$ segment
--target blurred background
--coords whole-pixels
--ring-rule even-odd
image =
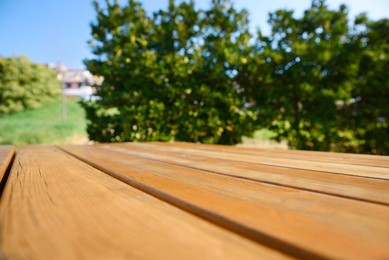
[[[249,145],[280,149],[298,149],[383,154],[389,154],[388,107],[388,46],[389,30],[388,19],[389,1],[375,0],[368,1],[286,1],[216,1],[98,1],[94,4],[90,1],[20,1],[2,0],[0,6],[0,144],[117,142],[132,141],[184,141],[208,143]]]

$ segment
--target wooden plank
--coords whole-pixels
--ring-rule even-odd
[[[236,153],[227,153],[218,151],[202,150],[196,149],[192,147],[185,147],[185,148],[173,146],[169,146],[168,144],[154,143],[150,144],[134,143],[129,143],[129,145],[141,147],[147,145],[155,147],[155,149],[163,149],[160,151],[165,151],[167,150],[179,152],[211,158],[225,159],[225,160],[246,162],[253,163],[297,169],[301,169],[338,174],[357,176],[369,178],[373,178],[389,180],[389,168],[385,167],[379,167],[359,165],[353,165],[345,163],[334,163],[328,162],[310,161],[298,159],[285,158],[271,157],[259,155]]]
[[[303,160],[324,162],[341,163],[370,166],[389,167],[389,157],[385,156],[361,154],[327,152],[292,150],[274,150],[257,148],[236,146],[202,144],[192,143],[184,143],[178,142],[176,143],[169,143],[168,146],[172,146],[184,148],[194,148],[198,150],[206,150],[224,152],[226,153],[260,155],[270,157],[287,158]],[[166,143],[154,143],[165,147]]]
[[[213,174],[206,172],[173,165],[101,149],[95,146],[90,147],[64,146],[65,150],[88,163],[133,186],[181,208],[260,243],[287,253],[297,258],[319,258],[354,259],[358,258],[375,259],[383,259],[389,257],[389,249],[386,244],[389,239],[389,207],[342,198],[323,195],[315,193]]]
[[[211,172],[217,174],[223,174],[252,180],[267,183],[300,189],[364,201],[381,204],[389,206],[389,182],[386,180],[365,178],[357,176],[329,174],[324,172],[314,172],[307,170],[293,169],[282,167],[263,165],[244,162],[232,162],[228,160],[211,158],[187,154],[183,152],[176,152],[165,149],[162,151],[147,145],[141,147],[137,146],[135,150],[127,144],[111,144],[109,145],[100,145],[99,148],[125,153],[134,156],[139,156],[146,159],[158,160],[172,164]]]
[[[200,259],[254,259],[263,258],[278,259],[286,257],[280,253],[262,246],[192,215],[155,198],[107,175],[77,160],[73,157],[55,148],[44,146],[29,146],[18,150],[3,196],[4,200],[0,207],[0,259],[81,259],[85,258],[96,259]]]
[[[0,182],[1,180],[4,185],[5,180],[3,181],[4,176],[11,162],[15,152],[15,150],[13,146],[3,145],[1,146],[0,147]]]

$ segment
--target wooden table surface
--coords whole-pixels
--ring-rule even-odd
[[[380,156],[298,151],[283,151],[183,143],[122,143],[78,146],[54,146],[46,145],[26,146],[15,149],[11,146],[0,146],[0,174],[1,180],[0,217],[0,259],[240,259],[282,259],[289,258],[312,259],[389,259],[389,156]]]

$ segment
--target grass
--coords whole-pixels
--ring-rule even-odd
[[[16,145],[29,144],[54,144],[74,142],[73,138],[78,139],[86,136],[86,124],[85,113],[79,103],[77,98],[67,98],[67,120],[62,122],[62,104],[61,100],[40,108],[17,113],[0,117],[0,144],[12,144]],[[287,145],[283,143],[280,144],[270,140],[274,133],[266,129],[260,129],[254,133],[253,138],[243,137],[243,146],[252,146],[268,148],[275,148],[286,149]]]
[[[67,120],[62,122],[62,102],[59,100],[53,103],[37,109],[23,111],[15,114],[0,116],[0,144],[12,144],[16,145],[27,144],[53,144],[65,142],[71,138],[77,136],[86,136],[86,123],[84,111],[78,102],[78,98],[67,98]]]

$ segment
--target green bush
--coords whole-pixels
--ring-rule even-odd
[[[244,10],[236,10],[230,0],[212,0],[208,9],[196,9],[193,1],[170,1],[167,9],[148,15],[138,1],[129,0],[127,6],[121,6],[118,1],[106,1],[103,8],[95,0],[96,20],[92,25],[92,38],[90,44],[94,58],[85,61],[91,73],[105,77],[103,84],[97,88],[101,101],[83,103],[87,113],[89,135],[92,140],[108,142],[125,141],[166,141],[171,140],[209,143],[232,144],[240,142],[243,135],[250,136],[254,129],[265,128],[274,132],[273,140],[288,142],[289,148],[298,149],[385,154],[389,153],[389,134],[388,47],[389,23],[387,19],[372,22],[364,15],[359,15],[351,24],[346,5],[340,5],[338,9],[331,9],[324,0],[312,0],[311,6],[299,18],[291,10],[279,10],[269,14],[270,34],[265,36],[258,30],[255,38],[248,31],[248,13]]]
[[[245,107],[244,92],[239,83],[245,76],[245,71],[238,71],[242,64],[246,63],[248,50],[247,43],[251,37],[248,31],[248,16],[246,11],[237,11],[229,1],[213,1],[209,10],[197,10],[192,2],[181,2],[178,6],[171,0],[167,10],[161,10],[148,17],[140,3],[130,0],[128,6],[121,7],[117,2],[113,3],[107,2],[107,6],[104,10],[95,2],[97,20],[92,26],[93,41],[89,42],[96,57],[85,62],[92,74],[103,76],[105,80],[96,93],[103,99],[89,103],[84,103],[87,112],[89,137],[93,140],[106,142],[131,141],[165,141],[172,140],[210,143],[233,144],[240,142],[243,135],[250,135],[254,129],[255,113]]]
[[[21,111],[30,108],[37,108],[45,104],[52,102],[61,95],[61,86],[56,77],[56,73],[44,65],[32,63],[30,60],[25,57],[21,56],[19,57],[0,57],[0,115]]]
[[[352,25],[349,20],[347,7],[342,5],[336,10],[330,9],[324,0],[313,0],[310,8],[305,11],[301,17],[296,17],[293,11],[279,10],[269,15],[269,23],[272,31],[268,37],[259,33],[255,45],[257,50],[250,75],[255,77],[251,84],[245,87],[253,90],[252,95],[256,100],[259,113],[259,124],[275,133],[274,139],[288,141],[288,146],[295,149],[382,154],[389,154],[389,77],[387,76],[389,68],[389,20],[383,19],[375,22],[370,20],[363,14],[358,16]]]

